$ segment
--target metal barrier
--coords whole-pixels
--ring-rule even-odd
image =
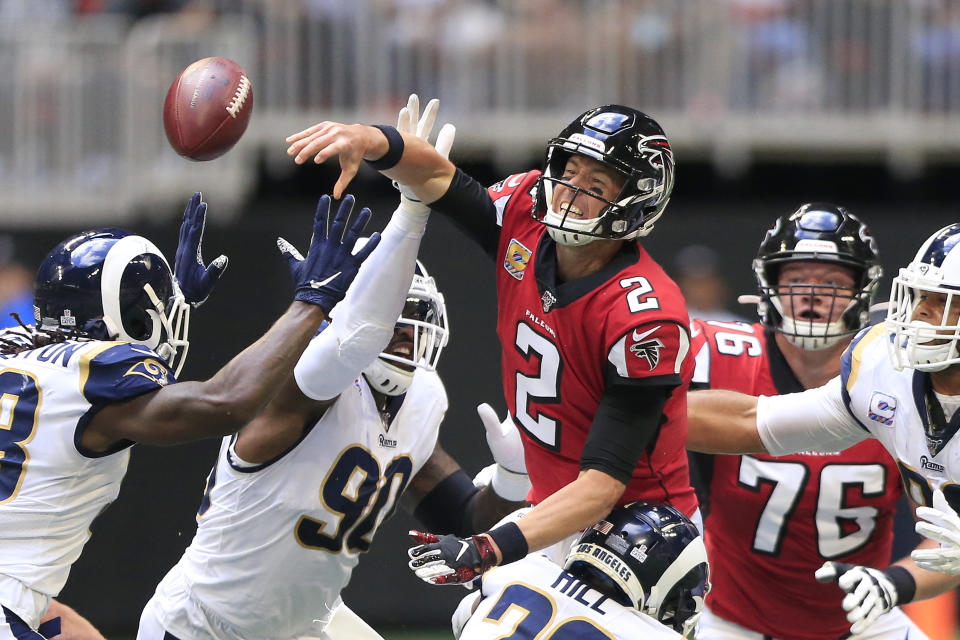
[[[192,190],[202,186],[217,199],[219,216],[229,217],[252,191],[260,152],[274,171],[292,166],[283,154],[285,136],[319,120],[391,121],[410,90],[442,99],[442,118],[458,125],[455,156],[506,154],[538,148],[575,114],[597,103],[620,102],[648,111],[663,124],[680,157],[711,158],[722,172],[737,173],[755,158],[771,154],[800,161],[850,157],[886,158],[894,169],[908,175],[960,149],[960,14],[952,2],[885,0],[511,0],[354,0],[237,0],[216,20],[168,14],[134,23],[108,15],[59,26],[0,29],[0,60],[13,72],[0,77],[0,208],[6,226],[120,222],[160,208],[173,215]],[[176,156],[165,143],[160,113],[167,85],[189,61],[209,55],[232,56],[247,68],[254,82],[255,108],[249,131],[234,150],[212,163],[191,163]]]

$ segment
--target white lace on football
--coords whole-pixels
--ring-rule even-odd
[[[234,118],[236,118],[250,94],[251,84],[246,74],[240,76],[237,88],[232,98],[226,107],[226,111]]]

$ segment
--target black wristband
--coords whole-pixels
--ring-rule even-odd
[[[500,565],[511,563],[519,560],[525,557],[528,553],[528,544],[526,539],[518,526],[514,521],[495,528],[487,532],[496,544],[500,551],[501,559]]]
[[[395,127],[387,125],[372,125],[383,133],[388,141],[388,150],[386,154],[377,160],[366,160],[369,166],[378,171],[383,171],[391,169],[399,163],[404,151],[404,142],[402,136]]]
[[[897,605],[904,604],[911,602],[915,596],[916,590],[916,582],[914,576],[905,567],[898,565],[894,565],[887,568],[884,572],[891,582],[896,590],[897,594]]]

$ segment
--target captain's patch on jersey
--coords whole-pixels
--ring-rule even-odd
[[[506,250],[503,266],[505,270],[512,276],[518,280],[522,280],[528,263],[531,256],[531,251],[516,239],[511,239]]]
[[[871,397],[869,406],[868,417],[872,420],[888,426],[892,425],[893,423],[897,408],[897,399],[891,396],[878,391],[874,391]]]

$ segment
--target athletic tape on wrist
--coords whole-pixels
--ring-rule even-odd
[[[377,160],[366,160],[367,164],[378,171],[388,170],[395,166],[399,163],[404,151],[404,142],[402,136],[395,127],[387,125],[372,125],[383,133],[388,141],[388,150],[386,154]]]
[[[500,551],[501,557],[500,565],[503,565],[517,561],[525,557],[528,553],[528,545],[527,541],[519,527],[515,522],[510,522],[495,528],[487,532],[496,544]]]

